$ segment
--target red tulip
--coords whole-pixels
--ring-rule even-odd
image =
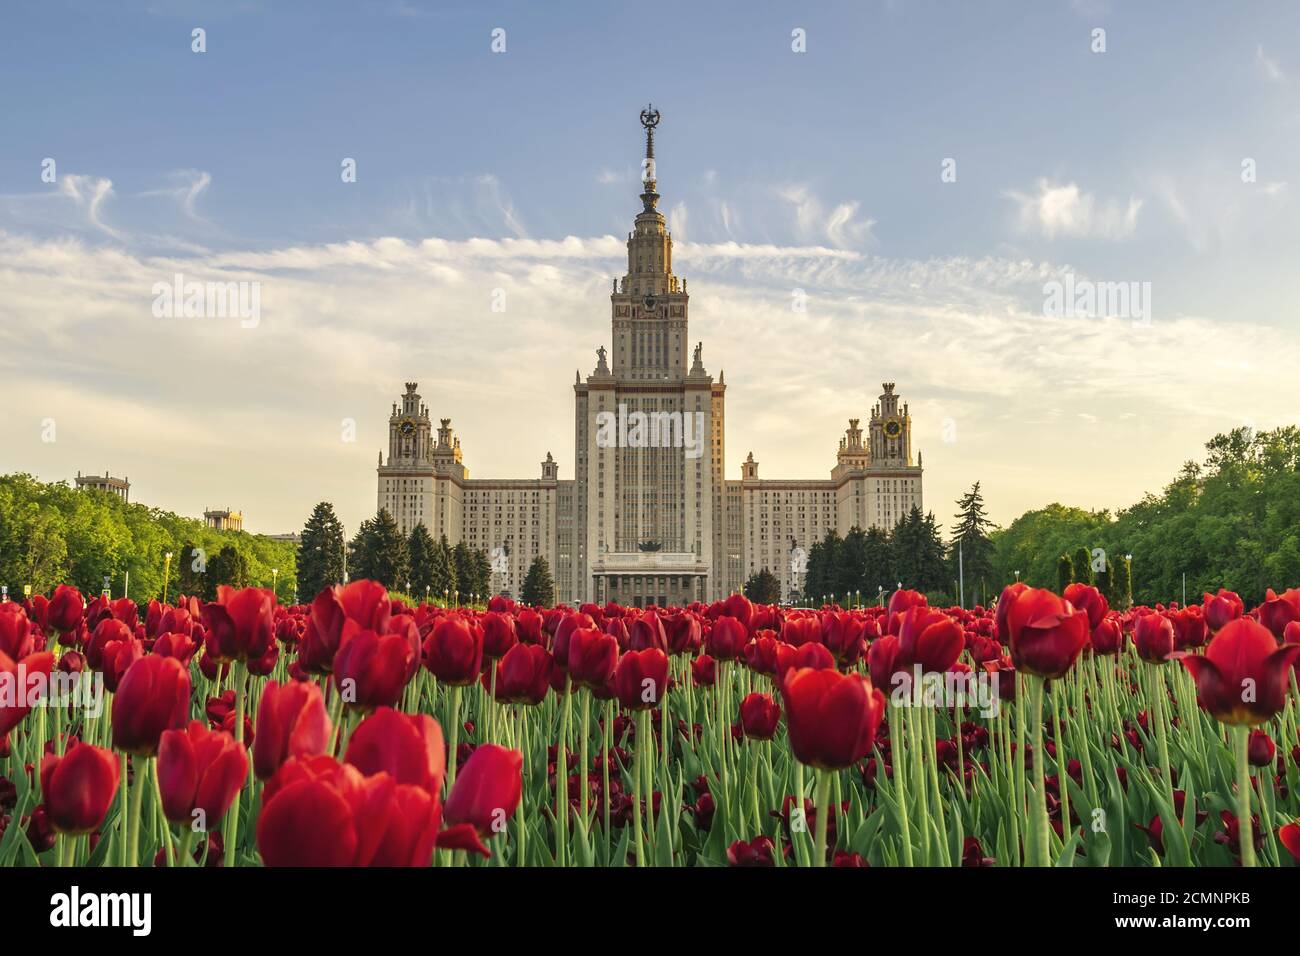
[[[504,831],[508,820],[515,813],[522,795],[522,752],[487,743],[479,745],[458,773],[445,807],[444,818],[451,828],[457,830],[461,838],[476,836],[481,840],[489,838],[491,834]],[[487,856],[487,852],[480,842],[475,849]]]
[[[262,658],[274,644],[274,619],[275,595],[270,589],[256,588],[237,589],[222,585],[217,588],[218,601],[204,605],[202,615],[207,634],[205,641],[207,650],[218,661],[243,661]]]
[[[149,655],[134,662],[121,681],[112,704],[112,727],[114,748],[147,758],[156,754],[163,731],[184,728],[189,714],[191,684],[188,672],[176,659]]]
[[[870,679],[856,673],[844,675],[835,670],[802,668],[788,671],[781,682],[791,749],[799,762],[822,769],[844,769],[862,759],[870,752],[885,709],[884,695],[872,685]]]
[[[66,585],[59,585],[50,600],[47,611],[47,620],[50,628],[59,633],[65,633],[75,630],[82,619],[85,607],[83,597],[76,588]]]
[[[912,607],[928,605],[928,598],[923,594],[914,590],[900,589],[892,592],[887,608],[888,633],[897,634],[901,616]]]
[[[1168,617],[1174,629],[1176,650],[1185,650],[1203,646],[1207,636],[1207,624],[1200,606],[1193,605],[1170,612]]]
[[[1134,630],[1134,644],[1139,657],[1148,663],[1159,664],[1167,662],[1175,649],[1176,641],[1173,625],[1167,617],[1158,613],[1149,613],[1137,618]]]
[[[572,633],[576,630],[593,628],[597,626],[593,618],[585,613],[574,612],[562,615],[555,628],[552,646],[552,652],[557,665],[563,669],[567,669],[568,663],[568,649]]]
[[[490,611],[483,615],[480,622],[483,632],[483,652],[485,657],[494,660],[501,658],[518,642],[514,619],[507,614]]]
[[[744,653],[746,663],[755,673],[773,675],[777,673],[779,643],[775,638],[773,631],[759,631],[755,633],[755,639],[745,646]]]
[[[705,646],[709,654],[717,660],[732,660],[740,654],[748,639],[748,630],[737,618],[723,616],[715,620],[705,640]]]
[[[1125,634],[1118,620],[1112,616],[1108,616],[1093,629],[1091,636],[1091,644],[1095,653],[1099,655],[1113,655],[1119,653],[1124,644]]]
[[[1010,627],[1008,616],[1016,598],[1029,589],[1027,584],[1018,581],[1004,588],[996,604],[995,631],[997,637],[1005,645],[1009,645],[1010,639]]]
[[[243,785],[248,772],[248,759],[244,746],[224,731],[210,730],[200,721],[191,721],[186,730],[167,730],[162,733],[158,751],[157,775],[164,815],[171,822],[190,825],[198,822],[201,830],[210,830],[226,814]]]
[[[810,643],[820,643],[822,638],[822,627],[820,621],[813,617],[788,617],[782,622],[780,634],[782,642],[795,647]]]
[[[1016,669],[1046,679],[1058,679],[1068,671],[1089,639],[1088,616],[1085,611],[1076,611],[1069,603],[1048,590],[1028,588],[1013,592],[1013,586],[1004,590],[998,609],[1000,633],[1005,633]],[[1005,631],[1002,625],[1005,604]]]
[[[366,777],[354,766],[338,763],[330,756],[307,758],[293,758],[284,764],[265,788],[257,829],[258,846],[266,866],[427,866],[431,859],[442,814],[438,800],[418,786],[397,784],[387,772]]]
[[[1212,639],[1203,655],[1188,655],[1181,659],[1196,681],[1200,706],[1221,722],[1236,725],[1255,726],[1266,722],[1284,708],[1290,669],[1300,655],[1300,645],[1284,644],[1280,648],[1267,629],[1249,618],[1242,617],[1229,622]]]
[[[1204,592],[1203,603],[1203,616],[1210,630],[1215,633],[1230,621],[1242,616],[1244,609],[1244,605],[1240,597],[1234,592],[1220,588],[1216,596],[1211,596],[1208,592]]]
[[[423,789],[436,797],[441,794],[446,762],[446,748],[440,724],[427,714],[409,715],[383,706],[359,723],[349,740],[344,761],[369,776],[386,771],[398,784],[410,784]]]
[[[711,687],[715,685],[717,668],[715,659],[710,654],[702,654],[690,661],[693,682],[696,686]]]
[[[666,631],[670,653],[676,655],[689,653],[700,647],[702,638],[700,622],[696,615],[688,611],[683,611],[661,617]]]
[[[733,867],[775,867],[775,846],[772,839],[762,834],[751,841],[737,840],[728,847],[727,854],[728,864]]]
[[[964,647],[964,635],[960,625],[946,614],[923,605],[911,607],[901,615],[898,628],[899,650],[899,664],[908,667],[917,664],[921,665],[923,673],[944,673],[959,659]]]
[[[1272,765],[1276,756],[1276,746],[1271,738],[1265,731],[1256,729],[1251,732],[1248,739],[1248,760],[1251,765],[1258,767],[1267,767]]]
[[[25,718],[48,686],[48,680],[54,661],[52,652],[33,653],[16,662],[0,650],[0,741]]]
[[[540,645],[515,644],[497,664],[496,695],[498,701],[520,703],[533,706],[541,703],[549,689],[555,665],[551,653]],[[569,656],[572,662],[572,643]]]
[[[781,713],[780,705],[769,694],[751,693],[745,697],[740,706],[740,721],[745,736],[753,739],[770,740],[778,728]]]
[[[614,680],[620,704],[624,710],[638,710],[651,708],[659,703],[667,689],[668,681],[668,657],[662,650],[653,648],[639,651],[628,651],[619,659],[614,676]]]
[[[865,647],[864,638],[866,625],[851,612],[828,612],[821,618],[821,641],[841,665],[852,665],[860,658]]]
[[[187,667],[198,649],[198,646],[189,635],[180,633],[164,633],[156,639],[152,648],[151,652],[160,656],[174,657]]]
[[[1287,625],[1295,621],[1300,621],[1300,588],[1292,588],[1277,596],[1271,588],[1266,590],[1265,600],[1258,608],[1259,622],[1270,630],[1279,641],[1283,640]]]
[[[269,779],[287,759],[294,757],[313,756],[327,752],[331,734],[331,725],[320,686],[312,682],[291,681],[283,685],[271,680],[265,686],[258,706],[256,730],[252,748],[255,775],[262,780]]]
[[[737,620],[748,630],[755,613],[754,606],[745,595],[737,593],[729,596],[723,603],[722,613],[726,616]]]
[[[1087,613],[1090,631],[1095,630],[1110,611],[1108,601],[1096,587],[1077,582],[1067,586],[1062,595],[1074,608],[1083,610]]]
[[[474,623],[455,615],[443,617],[435,626],[424,643],[424,664],[442,683],[452,686],[465,686],[473,683],[479,677],[483,654],[483,638],[481,629]]]
[[[119,761],[111,751],[78,742],[71,745],[61,758],[55,753],[47,753],[42,761],[40,773],[42,796],[51,825],[57,832],[76,834],[88,833],[100,827],[113,803],[119,786]]]
[[[334,677],[345,704],[351,708],[368,711],[381,706],[395,706],[406,684],[410,666],[415,653],[406,636],[399,634],[380,635],[371,630],[362,630],[350,619],[345,626],[343,636],[334,660]]]
[[[13,659],[21,659],[34,651],[34,640],[31,623],[22,605],[10,601],[0,604],[0,652]]]
[[[778,679],[791,669],[805,668],[824,669],[834,669],[836,665],[835,659],[827,648],[819,642],[809,642],[796,646],[782,643],[777,646],[776,674]]]
[[[613,675],[619,653],[617,639],[595,628],[583,628],[571,632],[568,649],[568,674],[574,683],[593,688],[603,687]]]
[[[1300,863],[1300,820],[1296,820],[1279,828],[1278,835],[1279,840],[1291,855],[1295,863]]]
[[[519,611],[515,623],[519,642],[537,644],[542,643],[543,619],[541,614],[530,608],[524,608]]]
[[[878,688],[894,687],[894,674],[906,671],[906,663],[900,660],[899,636],[891,634],[879,637],[868,647],[868,667],[873,685]]]
[[[667,634],[658,614],[652,611],[633,621],[628,633],[628,647],[633,650],[644,650],[652,648],[656,648],[666,652],[668,648]]]

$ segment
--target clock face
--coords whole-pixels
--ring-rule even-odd
[[[656,299],[652,296],[646,296],[643,301],[644,307],[649,311],[653,311],[656,306]]]
[[[415,424],[411,419],[407,418],[402,420],[399,424],[399,430],[404,436],[408,436],[412,435],[415,429]]]
[[[883,428],[885,435],[890,438],[897,438],[901,435],[902,429],[902,425],[899,420],[891,418],[885,421]]]

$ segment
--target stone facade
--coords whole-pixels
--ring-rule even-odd
[[[749,575],[766,567],[779,577],[786,600],[799,596],[808,549],[831,529],[843,535],[855,526],[891,528],[914,506],[922,506],[922,469],[919,454],[913,462],[911,415],[890,382],[884,384],[865,431],[851,418],[828,480],[760,479],[753,453],[745,460],[740,480],[725,480],[725,379],[706,372],[702,344],[689,345],[687,283],[672,272],[672,239],[659,208],[653,144],[658,112],[642,112],[647,142],[642,207],[627,238],[628,272],[614,281],[611,296],[611,349],[600,348],[591,374],[575,376],[575,478],[559,480],[557,464],[548,451],[538,479],[470,479],[449,419],[442,419],[435,438],[429,411],[411,381],[389,417],[389,455],[378,460],[378,506],[389,510],[405,534],[422,522],[431,534],[487,551],[493,564],[493,590],[517,596],[531,561],[540,554],[550,563],[560,602],[613,601],[638,606],[718,599],[740,589]]]

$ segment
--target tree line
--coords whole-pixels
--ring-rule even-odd
[[[106,491],[71,487],[67,482],[43,482],[28,474],[0,475],[0,584],[8,587],[10,596],[20,600],[27,585],[36,593],[45,593],[66,582],[89,594],[99,594],[106,585],[114,598],[126,594],[140,603],[163,596],[166,575],[168,596],[174,599],[179,592],[213,600],[219,584],[276,586],[281,601],[291,601],[295,574],[295,545],[242,531],[218,531],[207,527],[202,521],[138,503],[129,503]]]
[[[368,578],[420,601],[468,601],[473,595],[485,601],[492,591],[490,558],[485,550],[471,548],[461,541],[452,546],[443,534],[436,542],[422,522],[405,536],[387,509],[381,509],[373,519],[364,520],[351,540],[345,543],[344,529],[329,502],[319,502],[305,524],[298,549],[298,591],[307,601],[325,587],[348,579]],[[532,562],[519,598],[529,604],[549,604],[554,602],[554,585],[548,563],[540,555]]]

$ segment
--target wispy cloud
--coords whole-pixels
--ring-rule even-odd
[[[1255,63],[1262,75],[1270,82],[1279,84],[1284,82],[1286,77],[1278,60],[1266,54],[1263,46],[1259,45],[1256,50]]]
[[[1058,184],[1040,178],[1031,192],[1008,190],[1002,194],[1016,205],[1016,226],[1024,234],[1041,236],[1050,240],[1061,238],[1082,238],[1112,240],[1127,240],[1134,235],[1144,200],[1132,197],[1126,202],[1117,199],[1101,200],[1094,195],[1083,191],[1077,183]]]

